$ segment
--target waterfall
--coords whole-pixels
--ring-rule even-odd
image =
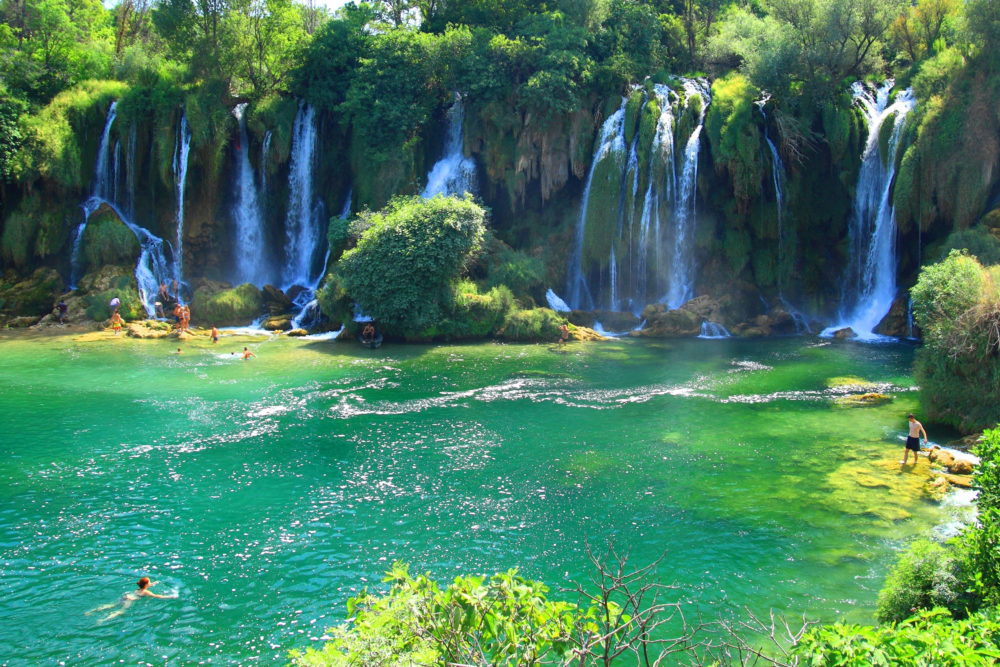
[[[314,109],[301,101],[293,126],[289,180],[289,199],[286,222],[286,243],[285,247],[286,263],[283,275],[284,290],[294,285],[314,286],[321,276],[322,267],[319,274],[314,273],[320,250],[325,240],[322,227],[320,203],[314,199],[312,178],[315,167],[316,140],[317,136]]]
[[[894,102],[889,105],[889,95],[894,83],[891,79],[881,86],[874,97],[862,82],[852,85],[853,94],[867,120],[868,136],[863,154],[849,230],[850,248],[851,253],[845,281],[839,324],[824,331],[825,334],[848,326],[862,339],[878,338],[872,331],[890,309],[896,294],[895,218],[890,195],[894,177],[896,156],[907,115],[915,107],[915,99],[910,89],[899,92]],[[883,124],[891,118],[893,123],[886,156],[881,155],[879,139]]]
[[[474,160],[463,155],[463,137],[464,103],[460,95],[456,94],[455,101],[447,113],[447,123],[446,140],[442,158],[434,164],[427,177],[427,184],[420,196],[427,198],[432,197],[437,194],[454,195],[461,195],[465,192],[475,192],[476,166]]]
[[[594,304],[582,266],[582,256],[589,199],[595,171],[602,160],[609,156],[619,160],[624,152],[624,129],[625,111],[627,99],[623,98],[620,107],[602,125],[600,135],[595,147],[582,198],[581,206],[576,228],[575,240],[568,269],[567,295],[572,306],[579,309],[594,309]]]
[[[135,155],[137,139],[137,131],[134,121],[130,126],[129,130],[127,156],[126,173],[125,172],[127,195],[127,210],[128,214],[131,219],[135,219]]]
[[[261,286],[268,282],[265,260],[264,222],[259,203],[259,197],[249,156],[249,147],[246,127],[245,114],[246,102],[236,106],[232,113],[237,119],[239,128],[238,163],[234,183],[234,205],[231,212],[234,221],[235,235],[236,276],[233,282],[240,284],[248,282]]]
[[[705,80],[677,79],[673,88],[682,89],[681,95],[669,86],[658,84],[642,90],[643,99],[637,113],[640,120],[630,145],[626,146],[625,125],[628,98],[624,98],[618,110],[608,118],[602,126],[585,184],[567,276],[567,302],[577,309],[627,308],[638,314],[648,302],[657,298],[675,308],[692,297],[694,290],[694,228],[698,157],[703,120],[711,95]],[[675,151],[678,114],[687,112],[694,96],[699,95],[702,103],[682,154]],[[592,248],[588,224],[608,227],[611,248]],[[651,137],[641,133],[650,104],[655,101],[659,114]],[[591,195],[598,183],[605,198],[599,205],[591,203]],[[644,147],[649,146],[648,164],[638,164]],[[642,193],[638,190],[643,172],[649,178]],[[606,267],[598,265],[598,257],[608,257]],[[596,231],[594,238],[608,232]],[[612,208],[615,195],[619,206]],[[650,142],[640,147],[640,140]]]
[[[674,159],[674,115],[669,100],[669,88],[658,84],[654,90],[661,109],[650,153],[649,166],[649,179],[640,220],[638,246],[634,255],[635,301],[640,307],[648,302],[648,259],[650,252],[650,239],[653,239],[654,265],[658,269],[662,263],[661,224],[660,203],[671,203],[676,189],[676,167]],[[659,271],[654,276],[654,291],[659,294],[663,288],[658,279]]]
[[[298,313],[291,319],[291,325],[293,329],[313,326],[322,314],[319,306],[319,302],[315,297],[315,291],[323,274],[321,270],[320,277],[305,290],[300,291],[293,302],[299,309]],[[352,204],[353,189],[349,189],[343,208],[340,213],[339,218],[345,220],[349,218]],[[329,261],[330,251],[328,247],[324,263],[324,271]]]
[[[110,194],[108,186],[109,178],[108,170],[109,152],[109,140],[111,128],[116,116],[117,100],[110,105],[99,145],[95,162],[94,175],[91,186],[92,197],[107,199]],[[80,254],[83,236],[88,219],[97,206],[89,209],[86,201],[82,206],[84,210],[84,221],[80,223],[75,231],[71,255],[70,289],[76,289],[76,284],[80,277]]]
[[[259,178],[262,197],[267,190],[267,175],[266,166],[268,162],[272,137],[272,131],[267,129],[262,145],[259,172]],[[245,126],[243,131],[245,132]],[[242,135],[241,136],[242,143]]]
[[[670,248],[669,264],[670,268],[669,286],[663,301],[672,309],[677,308],[694,296],[695,265],[694,260],[694,234],[696,207],[698,160],[700,149],[700,141],[706,110],[711,101],[710,90],[706,80],[684,80],[684,88],[687,101],[697,94],[701,99],[701,107],[697,124],[688,140],[682,159],[681,177],[679,183],[673,220],[673,242]]]
[[[172,272],[173,278],[180,286],[183,282],[183,232],[184,210],[184,196],[191,138],[191,133],[186,120],[186,114],[182,112],[179,129],[175,139],[175,147],[173,161],[173,170],[176,198],[176,243],[173,249],[173,267]]]
[[[697,337],[703,339],[721,339],[731,337],[730,332],[721,324],[705,320],[702,324],[700,335]]]

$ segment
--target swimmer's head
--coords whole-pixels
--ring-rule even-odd
[[[150,579],[147,577],[143,577],[138,580],[137,585],[139,589],[143,589],[147,588],[150,584]]]

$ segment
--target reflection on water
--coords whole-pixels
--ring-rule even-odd
[[[878,588],[896,549],[912,536],[952,526],[967,499],[940,507],[921,499],[919,471],[901,472],[884,464],[898,459],[906,412],[916,409],[907,347],[822,344],[807,340],[648,343],[629,340],[567,348],[492,345],[385,348],[373,351],[325,341],[248,340],[257,359],[232,359],[228,349],[193,343],[176,356],[168,343],[121,341],[108,345],[61,339],[0,341],[0,429],[9,434],[0,445],[0,645],[25,647],[16,657],[30,663],[144,661],[283,662],[287,649],[307,645],[344,617],[344,599],[366,586],[376,588],[391,562],[400,558],[444,581],[460,573],[488,573],[514,567],[557,588],[588,575],[585,546],[613,538],[643,564],[666,552],[664,579],[676,581],[692,611],[709,615],[743,605],[868,621]],[[104,624],[87,614],[145,574],[180,595],[177,600],[143,600]],[[833,402],[848,390],[827,380],[854,375],[897,398],[885,406],[846,411]]]

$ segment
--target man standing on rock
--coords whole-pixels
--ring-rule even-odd
[[[900,462],[906,466],[910,451],[913,450],[914,464],[917,464],[917,454],[920,449],[920,440],[918,435],[922,433],[924,442],[926,445],[928,437],[921,423],[915,419],[914,414],[908,413],[909,431],[904,452],[904,459]]]

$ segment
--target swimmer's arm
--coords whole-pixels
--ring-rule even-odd
[[[153,597],[160,599],[169,599],[173,596],[161,595],[152,592],[147,589],[140,592],[139,594],[143,596]]]

